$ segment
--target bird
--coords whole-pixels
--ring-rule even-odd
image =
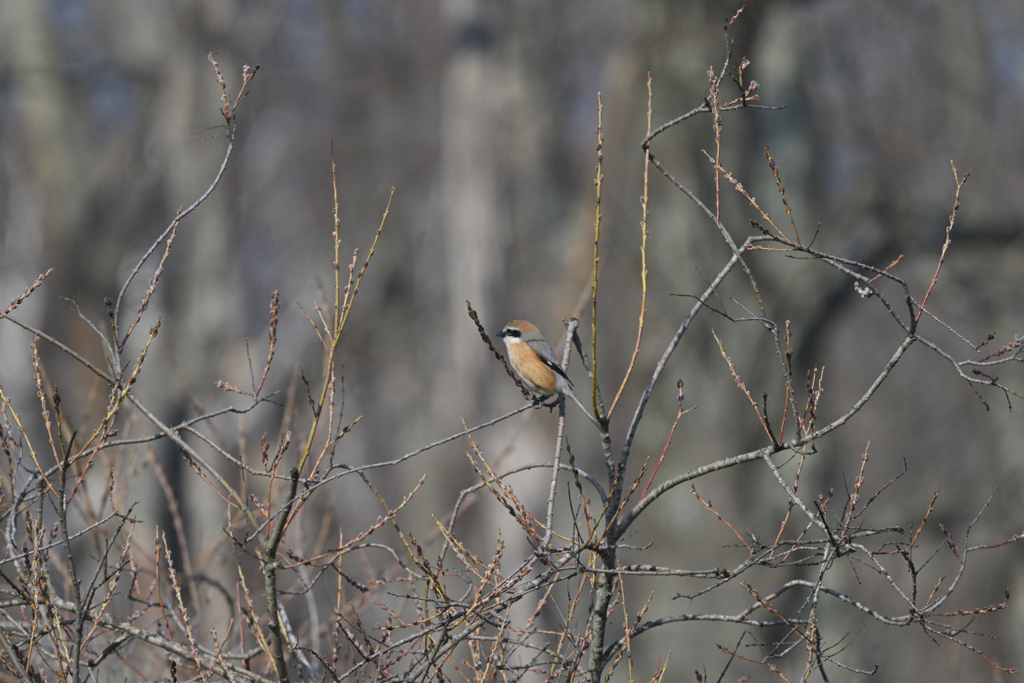
[[[541,393],[544,397],[556,394],[562,394],[572,399],[602,433],[606,431],[594,416],[573,393],[572,384],[565,372],[559,364],[551,347],[534,324],[524,320],[512,320],[496,335],[504,340],[513,369],[523,382],[531,389]]]

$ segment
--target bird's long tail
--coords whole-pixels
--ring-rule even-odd
[[[564,394],[571,398],[581,409],[598,429],[601,433],[607,433],[607,429],[602,426],[594,415],[574,394],[571,390],[566,389]]]

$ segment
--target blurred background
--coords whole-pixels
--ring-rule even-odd
[[[321,349],[298,304],[311,311],[332,283],[331,154],[337,162],[342,252],[365,255],[393,186],[396,197],[342,343],[346,421],[365,415],[340,450],[349,464],[388,460],[518,406],[522,397],[479,339],[464,309],[468,298],[492,334],[513,317],[533,320],[556,347],[563,318],[581,314],[592,266],[597,93],[602,94],[605,141],[598,372],[607,402],[619,385],[635,341],[640,298],[639,246],[648,71],[653,76],[654,126],[702,104],[709,66],[719,70],[725,57],[724,22],[738,7],[711,1],[430,2],[166,2],[0,1],[0,301],[9,301],[49,266],[55,272],[15,315],[102,363],[102,349],[68,300],[99,325],[130,269],[182,206],[190,205],[215,176],[225,145],[218,89],[206,52],[214,51],[233,95],[244,63],[261,67],[238,116],[237,150],[217,191],[183,224],[145,326],[160,315],[163,325],[138,391],[171,423],[235,400],[214,388],[214,380],[248,384],[247,341],[258,373],[265,355],[269,296],[280,289],[283,309],[271,389],[288,392],[298,367],[317,375]],[[762,152],[767,144],[780,168],[801,237],[818,248],[882,267],[904,254],[896,270],[920,301],[935,268],[956,189],[949,160],[970,173],[949,254],[928,308],[975,344],[994,332],[993,350],[1024,330],[1024,6],[1019,0],[866,2],[761,0],[750,2],[730,32],[764,103],[786,109],[726,113],[723,160],[782,226],[788,223]],[[915,526],[940,488],[933,517],[959,539],[995,488],[995,495],[971,542],[994,543],[1023,529],[1019,492],[1024,480],[1024,403],[984,391],[989,411],[944,359],[917,344],[861,415],[819,446],[800,484],[809,497],[833,489],[842,501],[870,441],[867,490],[875,491],[906,467],[909,472],[870,510],[866,524]],[[634,452],[659,455],[677,409],[675,380],[684,379],[688,407],[660,475],[666,476],[764,445],[760,424],[732,380],[709,331],[714,327],[754,396],[768,392],[777,413],[784,399],[770,336],[754,323],[734,324],[705,312],[686,336],[656,388]],[[749,258],[772,320],[793,322],[796,376],[825,367],[822,420],[842,414],[882,369],[903,335],[878,302],[857,297],[849,280],[820,264],[761,253]],[[729,256],[721,238],[691,202],[651,169],[647,325],[636,372],[612,421],[619,439],[651,371],[692,302]],[[879,664],[884,680],[1003,680],[980,656],[946,642],[939,648],[917,628],[895,633],[831,604],[842,661],[865,670]],[[687,568],[738,564],[735,537],[687,493],[665,499],[629,543],[653,544],[644,561]],[[755,463],[696,483],[739,530],[773,538],[786,505],[769,471]],[[458,440],[377,481],[396,500],[425,472],[432,472],[409,528],[425,535],[474,477]],[[740,629],[686,623],[654,632],[639,644],[642,679],[670,649],[677,677],[699,668],[717,676]],[[713,205],[713,173],[701,150],[713,151],[711,120],[704,114],[657,137],[651,149],[679,179]],[[949,609],[968,609],[1024,594],[1023,549],[1013,546],[977,555]],[[481,449],[507,466],[550,458],[556,418],[533,411],[478,435]],[[205,515],[224,515],[204,485],[194,492],[173,450],[154,447],[183,498],[194,558],[211,550],[230,568],[234,550]],[[0,381],[37,430],[27,332],[0,323]],[[637,590],[636,608],[651,588],[662,592],[650,616],[740,609],[750,598],[738,584],[695,601],[668,599],[701,586],[670,578]],[[971,628],[997,637],[970,641],[1002,665],[1023,667],[1024,610],[1015,598],[1008,610],[978,620]],[[47,348],[42,359],[74,419],[96,413],[107,390]],[[281,430],[281,410],[266,405],[244,425],[222,422],[217,437],[228,443]],[[480,513],[457,529],[487,553],[506,513],[482,500]],[[570,442],[579,465],[602,472],[596,437],[570,405]],[[373,517],[367,493],[339,493],[330,514],[353,530]],[[740,241],[756,213],[732,191],[723,193],[723,219]],[[755,300],[737,272],[721,291],[726,308],[737,317]],[[960,360],[977,354],[933,321],[921,329]],[[863,595],[885,614],[903,610],[884,586]],[[1024,369],[1003,365],[999,377],[1021,391]],[[155,263],[149,263],[126,301],[139,302]],[[955,573],[945,553],[925,584]],[[154,496],[142,518],[160,522],[162,502]],[[863,568],[849,567],[848,589],[857,591]],[[547,477],[520,480],[525,493]]]

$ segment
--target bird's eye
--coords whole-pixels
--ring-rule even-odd
[[[505,335],[515,337],[517,338],[521,336],[521,331],[513,328],[507,331]]]

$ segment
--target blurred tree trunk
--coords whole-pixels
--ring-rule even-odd
[[[479,342],[470,335],[450,333],[466,326],[466,299],[485,312],[492,308],[497,288],[505,285],[505,264],[502,256],[511,226],[502,198],[500,165],[505,161],[507,147],[516,143],[503,135],[499,124],[504,90],[509,87],[509,69],[515,68],[500,59],[501,30],[495,8],[480,0],[445,0],[441,8],[450,39],[449,55],[441,77],[441,116],[439,170],[442,196],[444,255],[443,276],[447,281],[448,303],[435,331],[439,337],[435,400],[441,401],[440,411],[455,394],[479,394],[481,367],[490,360],[478,351]]]

